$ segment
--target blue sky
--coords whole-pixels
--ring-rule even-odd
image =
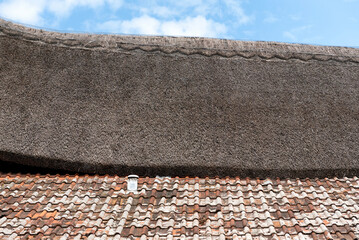
[[[0,0],[0,16],[8,20],[12,20],[16,22],[53,30],[72,32],[110,33],[183,36],[193,36],[248,40],[272,41],[326,45],[359,47],[359,0],[221,0],[180,0],[176,1],[166,0],[135,0],[131,1],[125,0]]]

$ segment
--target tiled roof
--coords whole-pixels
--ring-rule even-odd
[[[0,174],[0,239],[30,238],[45,239],[195,239],[354,239],[359,236],[359,180],[356,176],[352,178],[308,179],[278,179],[202,178],[138,178],[138,192],[127,192],[126,178],[117,176],[44,175]]]

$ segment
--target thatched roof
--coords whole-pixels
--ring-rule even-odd
[[[5,21],[0,19],[0,155],[2,160],[28,165],[87,172],[127,173],[171,175],[191,174],[198,175],[301,176],[350,175],[359,173],[359,49],[264,42],[246,42],[214,39],[108,35],[71,34],[49,32],[25,27]]]

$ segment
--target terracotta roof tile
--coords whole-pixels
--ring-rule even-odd
[[[301,179],[282,179],[198,178],[174,178],[162,177],[138,179],[138,192],[127,192],[127,178],[116,176],[44,175],[0,174],[0,239],[24,238],[79,239],[124,239],[128,238],[139,239],[205,239],[209,238],[222,239],[356,239],[359,235],[359,182],[357,177],[349,178]]]

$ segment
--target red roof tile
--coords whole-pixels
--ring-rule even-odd
[[[0,239],[24,238],[79,239],[87,238],[92,239],[204,239],[210,238],[219,239],[354,239],[359,236],[359,181],[357,177],[350,178],[310,179],[278,179],[202,178],[138,178],[138,192],[129,192],[126,188],[126,178],[116,176],[22,175],[0,174]]]

